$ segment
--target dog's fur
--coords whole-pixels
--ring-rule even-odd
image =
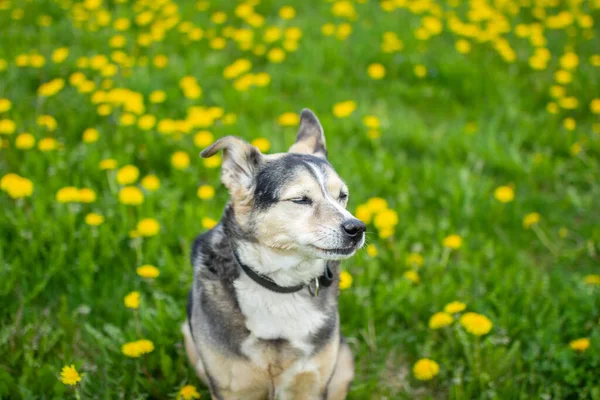
[[[250,144],[233,137],[222,138],[201,153],[208,158],[223,149],[222,181],[229,190],[231,198],[218,225],[195,240],[192,251],[194,279],[188,302],[188,319],[182,326],[188,357],[202,380],[209,386],[213,399],[344,399],[354,374],[353,358],[349,347],[340,334],[337,306],[339,277],[339,260],[349,257],[364,244],[364,225],[345,210],[348,194],[347,188],[326,159],[327,153],[323,131],[318,119],[310,110],[303,110],[296,142],[287,153],[264,155]],[[242,263],[283,287],[306,285],[295,293],[276,293],[259,284],[243,271],[233,255],[234,250]],[[324,273],[326,266],[334,273],[333,285],[320,287],[315,296],[316,279]]]

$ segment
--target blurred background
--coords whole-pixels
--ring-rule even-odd
[[[366,249],[343,264],[340,303],[342,330],[355,353],[357,372],[349,397],[357,399],[530,399],[600,399],[600,167],[600,77],[599,0],[556,0],[210,1],[0,0],[0,394],[0,398],[209,398],[209,394],[187,363],[180,330],[192,276],[189,253],[194,237],[216,225],[229,195],[219,182],[220,158],[200,159],[198,153],[220,136],[237,134],[266,153],[286,151],[295,139],[301,108],[312,108],[324,125],[331,162],[350,187],[350,210],[370,226]]]

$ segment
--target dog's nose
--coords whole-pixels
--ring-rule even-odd
[[[349,219],[342,222],[342,227],[346,235],[353,238],[361,234],[366,231],[366,225],[361,221],[357,219]]]

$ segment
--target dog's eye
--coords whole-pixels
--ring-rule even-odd
[[[295,198],[288,200],[296,204],[306,205],[310,205],[312,204],[312,200],[306,196],[301,197]]]
[[[348,198],[348,194],[344,192],[341,192],[338,198],[341,201],[343,201],[347,199]]]

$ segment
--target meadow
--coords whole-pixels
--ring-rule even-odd
[[[223,135],[239,135],[265,152],[285,152],[294,141],[301,108],[312,108],[325,128],[330,160],[350,188],[349,208],[369,225],[366,248],[344,264],[340,305],[342,329],[355,354],[357,372],[350,399],[600,399],[600,0],[338,0],[334,1],[0,0],[0,398],[194,399],[211,397],[188,364],[180,331],[192,275],[189,254],[194,237],[215,225],[229,196],[219,180],[220,158],[201,159],[198,152]]]

